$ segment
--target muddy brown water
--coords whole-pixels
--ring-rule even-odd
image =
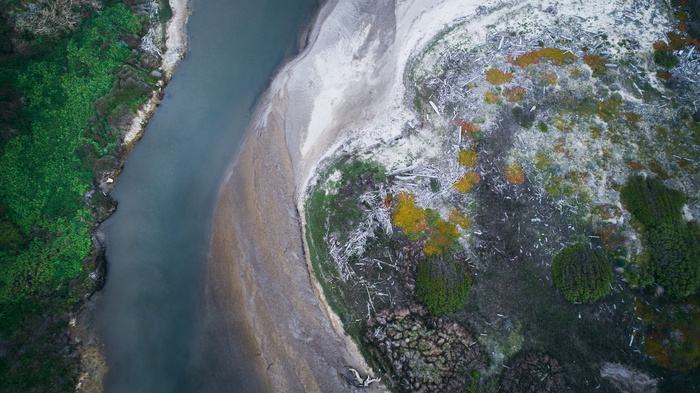
[[[317,5],[315,0],[193,0],[191,6],[194,12],[189,21],[190,50],[165,92],[165,97],[141,140],[128,158],[112,195],[119,203],[116,213],[103,224],[107,240],[108,276],[98,304],[97,325],[106,347],[109,370],[106,381],[106,392],[243,392],[265,390],[265,385],[256,379],[247,346],[230,320],[236,313],[231,300],[222,295],[218,287],[204,284],[215,201],[224,174],[242,141],[257,100],[282,62],[294,54],[300,32],[310,22]]]

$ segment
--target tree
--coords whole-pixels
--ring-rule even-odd
[[[468,296],[471,286],[471,280],[464,268],[456,261],[452,258],[434,257],[420,260],[417,272],[416,285],[416,295],[419,301],[425,305],[431,313],[438,315],[453,312],[462,308]]]
[[[630,176],[621,191],[621,198],[627,209],[644,228],[643,234],[650,257],[650,271],[655,278],[657,283],[664,286],[668,294],[676,298],[682,298],[694,292],[700,284],[700,243],[685,221],[682,214],[682,208],[685,202],[685,195],[681,192],[667,187],[657,180],[638,176]]]
[[[572,302],[593,302],[609,293],[609,286],[613,278],[612,268],[605,254],[591,250],[580,243],[562,250],[554,259],[552,266],[552,274],[555,286],[563,293],[566,299]]]

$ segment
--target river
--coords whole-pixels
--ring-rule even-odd
[[[191,7],[194,11],[188,24],[190,50],[165,91],[165,97],[142,138],[128,158],[112,195],[119,203],[117,211],[104,224],[107,241],[108,277],[98,305],[97,323],[107,351],[109,371],[106,382],[106,392],[258,391],[259,387],[248,366],[242,343],[219,321],[199,317],[206,302],[203,281],[203,267],[207,259],[212,217],[218,189],[224,172],[239,149],[257,100],[282,62],[295,53],[300,32],[309,21],[317,5],[315,0],[192,0]]]

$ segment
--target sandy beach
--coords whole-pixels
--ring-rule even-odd
[[[330,310],[309,268],[304,241],[301,205],[306,186],[319,162],[356,134],[378,141],[393,137],[416,116],[404,106],[404,70],[409,59],[443,28],[468,15],[487,2],[471,0],[446,0],[441,2],[414,0],[397,4],[393,1],[366,2],[358,1],[329,2],[324,6],[309,39],[310,45],[278,73],[258,108],[247,139],[221,188],[213,230],[211,258],[207,272],[206,287],[233,305],[226,316],[232,329],[246,339],[251,360],[266,391],[347,391],[352,389],[342,377],[349,366],[372,375],[353,342],[342,332],[342,327]],[[369,391],[382,391],[383,387],[374,383]]]

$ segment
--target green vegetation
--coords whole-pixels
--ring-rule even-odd
[[[384,167],[374,162],[364,162],[345,158],[340,160],[329,168],[326,172],[329,178],[320,181],[307,202],[306,209],[307,230],[306,235],[314,273],[320,282],[330,306],[339,316],[345,325],[345,329],[350,329],[349,334],[355,333],[351,324],[353,319],[352,311],[348,305],[350,301],[332,288],[330,284],[337,285],[341,281],[339,272],[331,257],[327,234],[334,234],[338,236],[337,243],[344,244],[347,240],[348,236],[352,231],[365,217],[361,209],[363,205],[359,198],[361,194],[386,180]]]
[[[450,257],[434,257],[421,259],[418,266],[416,281],[416,295],[419,301],[426,305],[429,311],[435,315],[439,315],[456,311],[462,308],[468,296],[471,286],[471,280],[464,268],[460,266],[458,262]]]
[[[563,293],[566,299],[572,302],[593,302],[609,293],[609,286],[613,279],[612,268],[605,254],[594,251],[580,244],[576,244],[561,251],[554,259],[552,265],[552,274],[555,286]]]
[[[522,127],[526,129],[530,129],[534,123],[535,119],[535,113],[524,108],[520,106],[515,106],[511,111],[514,118],[518,123]]]
[[[105,218],[103,204],[112,204],[108,198],[89,198],[89,194],[94,191],[97,172],[115,170],[120,123],[124,123],[157,84],[149,70],[139,66],[139,51],[134,51],[146,20],[121,3],[92,1],[50,2],[40,0],[28,5],[13,2],[3,5],[3,15],[17,14],[14,27],[8,19],[0,39],[7,48],[15,47],[11,54],[3,57],[3,66],[0,72],[0,99],[3,108],[13,108],[0,117],[0,339],[13,342],[13,347],[0,363],[0,391],[70,391],[75,387],[76,357],[58,353],[66,344],[60,342],[65,335],[67,313],[87,294],[94,290],[95,283],[88,279],[88,273],[95,270],[97,254],[89,233],[97,221]]]
[[[594,76],[601,76],[605,74],[607,70],[606,59],[596,55],[588,54],[584,56],[584,60],[587,65],[592,69]]]
[[[695,235],[683,219],[682,208],[685,202],[685,197],[682,192],[668,188],[658,180],[639,176],[631,176],[621,191],[621,198],[627,209],[643,227],[643,233],[650,259],[650,272],[659,284],[663,286],[670,295],[676,298],[682,298],[694,292],[700,284],[700,245]]]
[[[678,64],[679,60],[675,55],[671,52],[660,50],[655,50],[654,55],[654,60],[657,65],[670,69],[674,67]]]
[[[75,153],[85,145],[100,150],[114,151],[117,140],[101,144],[84,134],[91,117],[95,115],[91,104],[109,91],[114,80],[113,70],[129,58],[130,51],[125,43],[119,40],[120,34],[140,32],[141,21],[130,12],[126,6],[119,4],[105,10],[57,50],[58,54],[28,63],[22,73],[17,76],[17,83],[27,103],[24,113],[31,121],[28,131],[7,141],[0,162],[0,199],[8,207],[6,216],[24,237],[31,238],[28,245],[18,250],[4,250],[0,255],[3,262],[0,274],[0,302],[18,304],[29,300],[30,296],[37,295],[75,279],[82,279],[83,262],[91,251],[91,242],[88,231],[93,222],[91,214],[86,208],[83,196],[92,186],[93,174]],[[11,331],[19,321],[3,313],[1,328],[6,332]]]

